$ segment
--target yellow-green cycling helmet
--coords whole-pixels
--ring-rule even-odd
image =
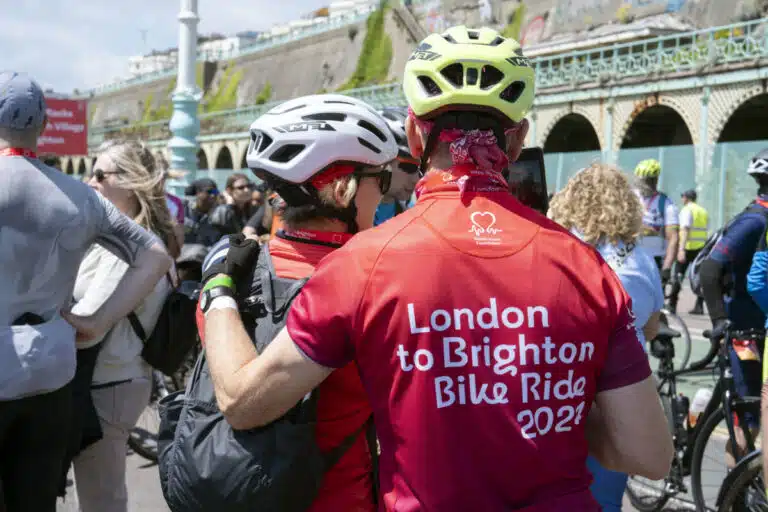
[[[423,40],[411,56],[405,67],[403,86],[406,98],[415,115],[420,118],[431,119],[444,112],[462,110],[485,111],[499,118],[506,126],[521,121],[531,108],[534,99],[535,81],[534,70],[528,58],[524,57],[519,43],[513,39],[503,37],[491,28],[469,29],[464,26],[456,26],[441,34],[432,34]]]
[[[660,174],[661,170],[661,165],[657,160],[653,159],[648,159],[640,162],[636,167],[634,173],[636,176],[644,178],[658,178]]]

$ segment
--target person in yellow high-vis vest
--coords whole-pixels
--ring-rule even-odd
[[[682,283],[689,264],[693,261],[704,246],[708,237],[708,214],[705,208],[696,203],[697,195],[696,190],[688,190],[681,195],[684,206],[680,212],[680,242],[675,266],[674,279],[669,300],[669,307],[675,312]],[[703,314],[703,297],[697,297],[695,305],[690,314],[699,315]]]

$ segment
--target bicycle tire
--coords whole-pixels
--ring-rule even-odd
[[[158,454],[157,449],[149,448],[142,442],[135,437],[130,434],[128,440],[128,445],[134,453],[151,462],[158,462]]]
[[[662,315],[667,316],[667,325],[669,326],[668,320],[671,316],[676,324],[674,329],[678,329],[678,325],[681,333],[680,339],[676,341],[672,340],[675,347],[675,358],[682,361],[676,369],[678,371],[686,368],[690,359],[692,348],[692,340],[687,325],[681,317],[665,307],[661,311]],[[682,357],[677,349],[682,348]]]
[[[157,417],[158,425],[160,421],[157,405],[160,399],[169,394],[169,390],[167,381],[164,375],[153,369],[152,384],[152,389],[149,402],[145,408],[153,408]],[[134,453],[151,462],[158,462],[158,455],[156,446],[147,446],[142,442],[143,436],[137,437],[131,434],[136,428],[135,426],[128,438],[128,446],[132,449]]]
[[[630,475],[626,484],[625,492],[631,503],[634,508],[641,512],[654,512],[661,511],[672,496],[664,490],[659,496],[650,496],[646,494],[642,496],[634,489],[634,475]],[[669,427],[674,433],[674,424],[671,411],[669,396],[660,396],[663,409],[668,422]],[[664,480],[666,483],[668,476]]]
[[[712,510],[707,508],[703,494],[702,483],[702,475],[704,452],[708,441],[718,424],[725,419],[724,409],[720,406],[706,419],[704,424],[699,432],[695,441],[691,457],[691,492],[693,496],[696,509],[701,511]],[[754,446],[747,446],[747,453],[754,451]],[[740,409],[740,405],[734,405],[734,411]]]
[[[755,509],[750,509],[749,505],[743,504],[743,494],[749,487],[752,482],[761,476],[762,468],[762,457],[758,456],[750,460],[744,465],[738,465],[729,476],[729,485],[718,508],[718,512],[746,512]],[[759,510],[766,510],[764,507]]]

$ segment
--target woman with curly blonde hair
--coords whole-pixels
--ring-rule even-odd
[[[595,163],[573,176],[565,187],[552,198],[548,216],[597,249],[609,265],[614,269],[632,300],[632,308],[637,328],[642,331],[646,339],[652,339],[658,330],[664,300],[659,272],[652,256],[636,244],[642,225],[642,205],[632,190],[628,177],[615,168],[605,164]],[[587,464],[595,479],[591,488],[595,498],[605,511],[620,511],[628,475],[611,471],[600,466],[594,458],[590,457]]]

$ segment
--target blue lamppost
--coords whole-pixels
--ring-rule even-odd
[[[181,0],[181,7],[178,17],[180,25],[178,52],[178,72],[176,88],[172,95],[174,110],[169,126],[172,136],[168,146],[171,152],[170,168],[174,170],[187,171],[187,181],[194,181],[197,168],[197,156],[198,148],[197,139],[200,129],[200,125],[198,117],[198,105],[202,95],[196,83],[197,37],[197,25],[199,21],[197,10],[198,0]]]

